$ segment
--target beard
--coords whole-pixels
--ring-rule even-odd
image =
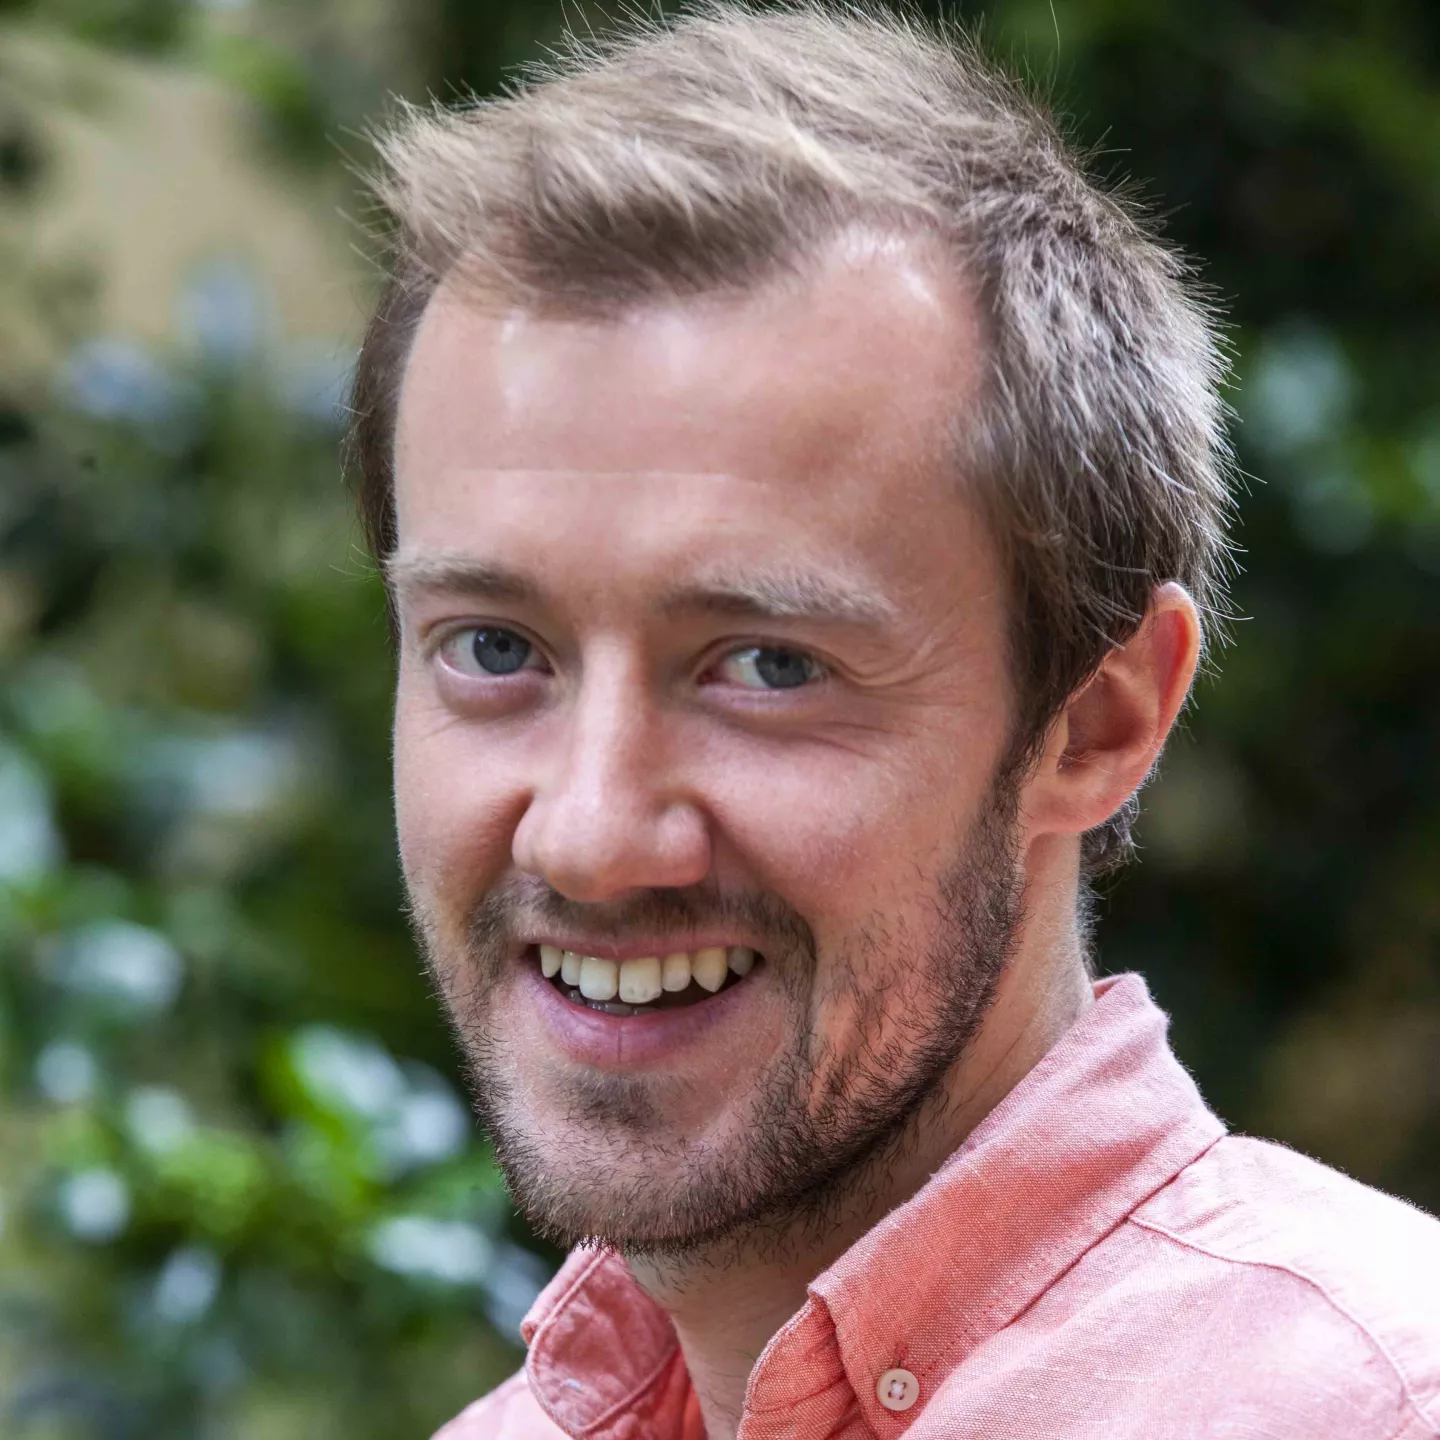
[[[696,1257],[723,1247],[787,1250],[799,1236],[823,1236],[857,1197],[883,1188],[884,1174],[946,1101],[945,1081],[982,1025],[1016,942],[1022,918],[1023,879],[1017,840],[1017,787],[1004,766],[951,861],[925,880],[911,908],[926,923],[920,936],[903,916],[875,912],[821,960],[812,927],[778,896],[761,892],[727,893],[705,886],[640,892],[617,906],[577,904],[534,879],[510,878],[486,894],[469,918],[458,954],[442,954],[435,918],[412,896],[419,938],[462,1048],[474,1100],[511,1193],[536,1232],[567,1249],[580,1242],[606,1246],[631,1256]],[[665,1110],[678,1082],[662,1077],[592,1072],[567,1081],[560,1123],[540,1124],[524,1102],[525,1079],[492,1014],[522,920],[609,939],[636,933],[722,932],[732,926],[754,938],[791,1017],[786,1047],[751,1080],[748,1110],[729,1143],[702,1142],[666,1131]],[[854,1019],[838,1045],[818,1030],[814,1017],[827,1001]],[[883,979],[899,973],[912,988],[898,1007]]]

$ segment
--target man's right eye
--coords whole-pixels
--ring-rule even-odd
[[[451,668],[464,675],[495,677],[510,676],[533,666],[538,657],[531,642],[512,630],[489,626],[461,629],[448,636],[441,648],[442,657]]]

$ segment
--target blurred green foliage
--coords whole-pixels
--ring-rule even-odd
[[[12,379],[0,402],[0,1433],[18,1438],[421,1436],[515,1365],[514,1324],[548,1266],[511,1212],[461,1101],[456,1059],[403,927],[388,799],[388,657],[378,585],[357,544],[336,459],[344,365],[276,347],[253,278],[220,262],[193,278],[186,329],[161,349],[86,331],[77,309],[51,306],[63,359],[41,385]],[[1099,929],[1106,968],[1142,968],[1175,1016],[1178,1047],[1228,1120],[1290,1141],[1432,1208],[1440,1208],[1440,101],[1440,10],[1429,0],[1000,0],[964,13],[1068,110],[1104,173],[1141,176],[1234,319],[1239,450],[1247,472],[1234,632],[1147,801],[1140,866],[1106,887]],[[387,90],[487,88],[556,33],[560,8],[546,0],[434,0],[426,6],[156,0],[5,0],[2,19],[210,74],[249,96],[267,122],[254,139],[277,168],[333,170]],[[0,39],[0,216],[22,214],[45,185],[46,147],[7,100]]]
[[[27,633],[13,637],[0,712],[0,989],[7,1110],[0,1130],[6,1227],[0,1238],[0,1362],[8,1435],[417,1435],[514,1364],[513,1331],[546,1266],[508,1238],[503,1190],[451,1077],[449,1049],[401,928],[386,790],[387,659],[374,578],[346,550],[352,528],[335,468],[335,397],[308,412],[274,390],[260,356],[233,352],[216,335],[212,349],[167,366],[116,340],[80,346],[66,365],[55,409],[7,415],[2,465],[7,585],[26,588]]]

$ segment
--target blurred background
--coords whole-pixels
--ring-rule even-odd
[[[9,1440],[420,1438],[518,1363],[516,1322],[555,1262],[513,1216],[463,1101],[453,1051],[402,924],[388,797],[389,664],[379,588],[359,544],[336,454],[349,364],[375,278],[352,171],[387,96],[487,92],[559,33],[559,0],[0,0],[0,1432]],[[1231,1125],[1291,1143],[1435,1211],[1440,1203],[1440,5],[1422,0],[1001,0],[960,10],[1055,99],[1106,175],[1138,177],[1233,318],[1238,446],[1246,472],[1235,629],[1146,803],[1140,864],[1105,886],[1099,932],[1106,969],[1142,969],[1175,1019],[1177,1049]]]

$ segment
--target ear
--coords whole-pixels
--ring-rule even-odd
[[[1143,622],[1129,641],[1112,649],[1091,678],[1071,698],[1052,727],[1039,763],[1026,787],[1025,810],[1031,834],[1077,835],[1108,820],[1144,781],[1158,757],[1192,684],[1200,648],[1200,624],[1194,603],[1181,585],[1171,582],[1157,588]]]

